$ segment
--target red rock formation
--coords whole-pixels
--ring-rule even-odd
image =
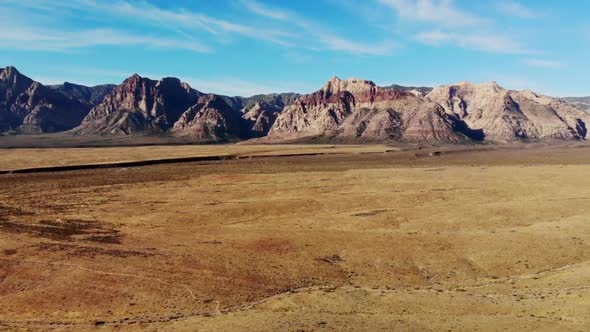
[[[190,106],[194,105],[201,94],[176,78],[167,78],[157,81],[142,77],[136,74],[127,79],[112,92],[104,98],[103,102],[92,109],[79,128],[74,131],[78,133],[113,134],[130,133],[142,128],[148,128],[152,129],[159,128],[164,131],[170,128]],[[135,116],[113,115],[117,113],[130,113],[135,113]],[[110,122],[114,126],[104,126],[105,122]],[[112,122],[115,117],[120,120]],[[134,118],[132,122],[126,121]],[[141,114],[143,120],[139,119]],[[141,124],[137,122],[146,122]]]
[[[393,140],[414,141],[432,141],[459,142],[467,140],[463,134],[455,131],[453,122],[440,106],[408,92],[393,88],[380,88],[370,81],[357,79],[342,80],[336,77],[328,82],[321,90],[299,98],[294,104],[285,108],[277,118],[269,133],[269,140],[292,139],[315,136],[322,136],[373,141]]]

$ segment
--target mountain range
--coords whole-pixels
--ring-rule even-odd
[[[23,134],[65,132],[74,135],[167,135],[188,137],[197,142],[217,142],[255,139],[259,142],[274,142],[316,139],[356,142],[432,142],[459,143],[475,141],[507,142],[512,141],[575,140],[590,139],[587,128],[590,121],[590,114],[583,110],[589,106],[589,99],[563,99],[546,96],[530,91],[507,90],[495,83],[474,84],[469,82],[433,87],[407,87],[396,85],[381,87],[369,80],[332,78],[320,89],[312,93],[303,95],[292,93],[260,95],[245,98],[203,93],[176,78],[153,80],[134,74],[119,85],[104,85],[88,87],[67,82],[61,85],[45,86],[23,75],[15,67],[6,67],[0,71],[0,133]]]
[[[588,97],[569,97],[563,98],[566,100],[578,106],[579,107],[588,111],[590,111],[590,96]]]

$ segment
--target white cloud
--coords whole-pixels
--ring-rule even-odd
[[[458,7],[454,0],[376,0],[380,3],[393,10],[403,21],[420,23],[419,27],[422,31],[413,34],[413,39],[427,45],[434,46],[450,45],[467,49],[493,53],[517,54],[532,53],[511,36],[501,32],[494,27],[495,23],[492,19],[483,17]]]
[[[196,13],[184,10],[166,10],[147,3],[130,3],[126,1],[121,1],[114,3],[99,2],[92,0],[74,0],[103,11],[108,11],[111,15],[118,16],[123,16],[135,19],[141,18],[148,23],[155,24],[165,28],[179,28],[203,30],[215,35],[221,35],[225,33],[242,35],[250,38],[271,41],[282,45],[286,44],[281,38],[288,37],[292,34],[276,29],[271,29],[238,23],[234,21],[225,20],[199,13]]]
[[[537,18],[541,16],[539,13],[528,7],[518,2],[514,1],[500,1],[497,5],[498,10],[504,14],[510,16],[527,19]]]
[[[456,8],[453,0],[379,0],[379,2],[397,11],[399,16],[404,19],[410,21],[415,21],[431,23],[441,26],[469,26],[487,23],[487,20],[476,15]]]
[[[462,48],[475,50],[495,53],[516,54],[520,54],[535,53],[529,50],[523,49],[521,45],[512,39],[502,35],[493,33],[473,32],[466,33],[458,32],[444,32],[440,30],[435,30],[416,34],[414,38],[422,43],[433,46],[440,46],[446,44],[457,46]]]
[[[247,9],[259,15],[265,16],[271,18],[279,20],[289,20],[289,13],[281,10],[270,8],[256,1],[252,0],[240,0],[240,3],[244,5]]]
[[[529,66],[541,68],[555,69],[559,69],[564,68],[567,66],[561,62],[552,60],[548,60],[532,58],[530,59],[525,59],[524,58],[523,63]]]
[[[12,25],[6,26],[0,22],[0,48],[9,49],[37,50],[48,51],[69,51],[88,47],[103,46],[119,46],[140,45],[147,48],[170,49],[179,49],[197,52],[211,52],[212,50],[207,46],[194,41],[158,37],[145,35],[133,34],[122,31],[110,29],[98,29],[74,31],[70,31],[52,30]]]
[[[131,33],[129,28],[111,36],[120,42],[127,41],[133,45],[143,43],[157,47],[179,48],[202,52],[211,52],[213,47],[202,42],[195,43],[195,36],[206,34],[212,35],[217,38],[217,42],[226,42],[233,35],[271,42],[279,45],[293,47],[289,40],[294,34],[273,27],[242,24],[235,21],[218,18],[203,14],[182,9],[164,9],[143,1],[131,2],[123,0],[104,1],[86,0],[56,0],[52,1],[42,0],[1,0],[0,5],[0,19],[3,9],[11,9],[16,15],[15,19],[26,29],[37,32],[47,30],[41,34],[48,37],[50,32],[58,35],[55,39],[62,39],[61,36],[69,34],[76,36],[79,31],[72,32],[61,28],[64,18],[82,19],[98,26],[94,31],[117,31],[111,27],[117,21],[136,30],[142,30],[141,34]],[[31,11],[38,15],[45,14],[43,23],[29,20]],[[153,36],[154,31],[159,32],[166,31],[165,36],[175,36],[177,38]],[[46,22],[52,19],[55,27],[48,27]],[[82,33],[92,33],[92,29]],[[84,44],[83,41],[71,44]],[[100,28],[105,25],[110,28]],[[149,29],[154,26],[159,29]],[[29,47],[27,49],[41,49]],[[107,41],[103,40],[101,45]]]
[[[316,42],[310,46],[305,46],[309,49],[314,50],[320,50],[325,49],[333,51],[340,51],[358,55],[390,55],[397,46],[397,44],[391,41],[385,41],[377,43],[365,43],[356,41],[342,37],[328,30],[327,28],[300,16],[295,13],[274,8],[270,8],[255,0],[241,0],[240,2],[249,10],[255,14],[294,25],[303,31],[309,38],[305,38],[309,44],[312,41]]]

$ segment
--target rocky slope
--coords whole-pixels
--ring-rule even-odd
[[[377,87],[372,81],[357,79],[342,80],[334,76],[322,89],[309,95],[299,97],[294,104],[285,108],[278,116],[268,135],[270,140],[295,139],[306,137],[326,137],[344,139],[355,139],[361,141],[376,141],[391,140],[421,142],[459,142],[466,141],[467,137],[454,127],[453,119],[447,114],[441,106],[402,89]]]
[[[248,98],[223,96],[211,94],[204,94],[175,78],[167,78],[157,81],[137,75],[133,75],[107,95],[102,102],[93,108],[80,126],[72,131],[78,134],[122,135],[143,134],[172,134],[178,136],[189,136],[201,141],[237,140],[266,135],[277,114],[294,98],[292,94],[278,94],[254,96]]]
[[[222,96],[210,94],[200,98],[197,103],[186,111],[175,124],[172,133],[177,136],[189,136],[199,140],[210,140],[214,141],[246,139],[265,136],[274,122],[278,114],[281,110],[280,106],[262,101],[257,101],[241,108],[237,106],[244,102],[242,101],[237,104],[228,103],[228,99]]]
[[[531,140],[574,139],[586,139],[588,134],[585,126],[590,123],[590,116],[573,105],[563,100],[540,95],[530,91],[513,91],[504,89],[495,83],[475,84],[467,82],[462,82],[457,84],[435,87],[425,98],[441,105],[447,114],[454,117],[472,131],[478,133],[485,141],[511,141],[520,139]]]
[[[78,134],[139,134],[145,132],[152,133],[163,132],[171,128],[181,115],[185,111],[196,102],[201,93],[193,89],[187,84],[176,78],[166,78],[156,81],[135,74],[127,79],[104,98],[102,102],[93,108],[79,127],[73,131]]]
[[[53,89],[47,87],[23,75],[14,67],[6,67],[0,71],[0,132],[14,131],[18,133],[32,133],[55,132],[68,130],[78,125],[89,112],[91,105],[69,97]]]
[[[241,114],[233,108],[222,98],[215,95],[211,94],[199,98],[198,102],[187,110],[174,125],[173,131],[175,135],[184,136],[190,136],[200,140],[210,139],[216,141],[228,139],[248,138],[247,130]]]

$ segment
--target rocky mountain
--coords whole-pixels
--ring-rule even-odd
[[[224,98],[211,94],[199,98],[198,102],[181,115],[180,119],[174,124],[173,133],[180,136],[190,136],[200,140],[210,139],[216,141],[248,138],[248,131],[244,120],[239,112],[228,104]]]
[[[455,128],[454,121],[439,104],[432,102],[403,89],[392,87],[379,87],[370,81],[358,79],[342,80],[335,76],[321,89],[309,95],[301,96],[291,105],[286,107],[278,116],[268,135],[269,140],[299,139],[306,137],[324,137],[363,141],[383,141],[388,140],[422,142],[466,142],[468,138],[459,128]]]
[[[585,125],[590,123],[590,116],[575,106],[563,100],[537,94],[530,91],[513,91],[504,89],[495,83],[475,84],[467,82],[462,82],[457,84],[435,87],[425,98],[440,104],[449,115],[462,122],[470,131],[480,133],[482,139],[488,141],[511,141],[519,139],[532,140],[567,139],[586,139],[588,134]]]
[[[295,94],[278,94],[262,95],[245,98],[241,97],[230,97],[211,94],[204,94],[175,78],[167,78],[157,81],[137,75],[133,75],[106,95],[101,103],[94,107],[79,127],[72,131],[77,134],[123,135],[140,134],[172,134],[178,136],[189,136],[201,141],[215,141],[244,139],[266,135],[279,112],[295,98]]]
[[[153,133],[164,132],[172,127],[185,110],[196,103],[201,93],[176,78],[164,78],[158,81],[145,78],[135,74],[127,79],[110,93],[106,95],[101,103],[95,106],[85,118],[80,126],[73,131],[78,134],[112,134],[119,135],[140,134],[144,132]]]
[[[418,86],[420,87],[414,86],[403,86],[395,84],[387,86],[384,88],[391,88],[399,90],[406,92],[409,92],[417,96],[423,97],[432,91],[433,87]]]
[[[274,122],[278,114],[285,105],[282,100],[272,100],[268,102],[263,99],[255,100],[237,97],[238,101],[232,98],[233,103],[228,102],[228,97],[210,94],[201,97],[197,103],[186,111],[175,124],[172,132],[178,136],[189,136],[201,140],[211,140],[216,141],[245,139],[265,136]]]
[[[579,107],[580,108],[590,112],[590,97],[566,97],[565,100]]]
[[[65,95],[72,99],[94,106],[100,103],[104,100],[105,96],[111,93],[116,87],[116,85],[110,84],[101,85],[90,87],[85,86],[67,82],[59,85],[49,85],[48,87]]]
[[[590,121],[590,113],[581,110],[590,100],[582,98],[558,99],[526,91],[507,90],[495,83],[475,84],[467,82],[435,87],[407,87],[396,85],[381,87],[369,80],[332,78],[318,91],[305,95],[291,93],[260,95],[244,98],[201,93],[176,78],[151,79],[133,75],[117,86],[109,85],[90,87],[69,83],[55,86],[45,86],[21,74],[13,66],[0,70],[0,132],[33,133],[68,131],[73,134],[126,135],[169,135],[189,137],[197,141],[231,141],[259,138],[265,142],[317,139],[339,142],[382,142],[386,141],[458,143],[476,141],[507,142],[511,141],[570,140],[590,139],[587,128]]]
[[[89,112],[91,105],[69,97],[56,90],[47,87],[23,75],[14,67],[6,67],[0,71],[0,132],[13,131],[19,133],[32,133],[55,132],[68,130],[78,125]]]

